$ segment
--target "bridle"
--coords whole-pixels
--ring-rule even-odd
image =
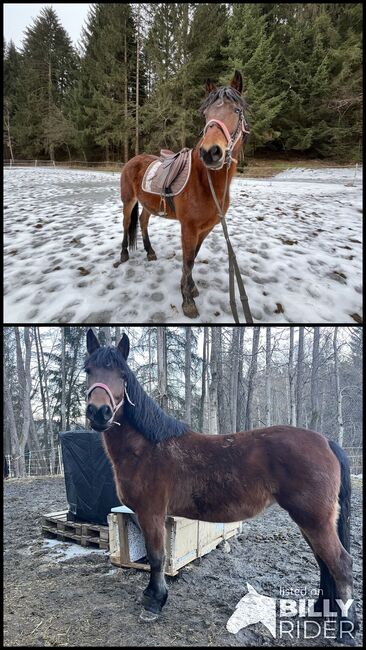
[[[218,125],[221,129],[226,137],[227,143],[224,160],[221,166],[214,169],[214,171],[222,169],[223,165],[226,164],[230,167],[232,161],[236,163],[238,162],[232,155],[233,150],[237,143],[239,138],[243,137],[245,141],[248,137],[250,132],[242,109],[239,109],[239,115],[238,124],[231,135],[224,122],[214,119],[209,120],[206,124],[203,131],[203,138],[207,131],[207,129],[214,125]]]
[[[210,169],[206,166],[208,181],[212,197],[216,205],[227,245],[229,262],[229,288],[230,304],[235,323],[239,324],[239,318],[236,304],[234,278],[236,279],[239,291],[240,299],[245,317],[247,323],[253,323],[253,319],[250,308],[248,299],[235,254],[230,240],[225,217],[224,208],[226,196],[229,184],[229,169],[232,162],[238,163],[232,156],[233,150],[237,143],[239,138],[243,137],[245,142],[249,135],[249,130],[245,119],[243,110],[239,108],[239,119],[236,127],[231,135],[226,126],[222,121],[215,119],[208,120],[204,128],[203,137],[209,127],[215,124],[219,126],[223,132],[227,140],[227,145],[224,160],[221,166],[211,171],[219,170],[226,164],[227,166],[224,190],[221,205],[218,200],[211,177]]]
[[[120,427],[120,423],[116,422],[114,418],[117,412],[124,403],[125,396],[130,404],[135,407],[135,404],[131,400],[128,394],[127,389],[127,385],[125,382],[124,387],[123,396],[121,400],[117,404],[111,391],[107,385],[103,383],[95,383],[87,390],[87,400],[93,391],[97,388],[101,388],[106,392],[109,397],[112,407],[113,412],[111,418],[107,421],[107,425],[116,424]]]

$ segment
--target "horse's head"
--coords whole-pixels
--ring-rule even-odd
[[[217,87],[209,82],[205,83],[208,95],[201,106],[201,110],[204,114],[206,122],[202,139],[200,143],[200,156],[202,161],[207,168],[215,170],[221,169],[225,163],[231,164],[233,148],[242,141],[242,137],[249,133],[244,114],[245,103],[241,96],[243,83],[241,73],[236,71],[229,87]]]
[[[91,328],[87,331],[87,349],[89,355],[84,365],[87,376],[87,403],[86,415],[93,429],[99,432],[107,430],[115,421],[115,417],[124,404],[125,398],[129,399],[126,388],[128,369],[126,362],[129,352],[129,338],[124,333],[117,347],[101,347],[98,339]]]

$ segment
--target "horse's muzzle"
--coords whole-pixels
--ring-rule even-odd
[[[100,432],[105,430],[108,428],[108,424],[111,419],[113,415],[112,410],[109,405],[104,405],[98,408],[93,404],[89,404],[87,407],[86,414],[87,418],[88,418],[93,429]]]
[[[204,147],[200,147],[200,156],[203,163],[210,169],[217,169],[223,167],[224,157],[224,153],[220,146],[214,145],[208,151]]]

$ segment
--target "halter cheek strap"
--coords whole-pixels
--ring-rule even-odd
[[[136,406],[132,402],[127,392],[126,384],[124,388],[124,393],[122,398],[120,402],[116,404],[114,397],[111,391],[107,385],[102,383],[96,383],[91,386],[87,392],[87,398],[90,396],[94,389],[99,388],[103,389],[108,395],[110,399],[112,407],[113,412],[111,417],[106,424],[112,424],[112,423],[120,425],[119,423],[114,421],[115,415],[119,409],[123,405],[125,394],[127,399],[132,406]]]

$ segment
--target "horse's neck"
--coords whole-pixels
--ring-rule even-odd
[[[120,421],[120,425],[115,425],[103,433],[104,444],[107,449],[110,458],[113,464],[118,465],[123,458],[126,458],[131,455],[138,456],[140,455],[145,447],[149,445],[149,443],[142,434],[137,431],[124,417]]]

